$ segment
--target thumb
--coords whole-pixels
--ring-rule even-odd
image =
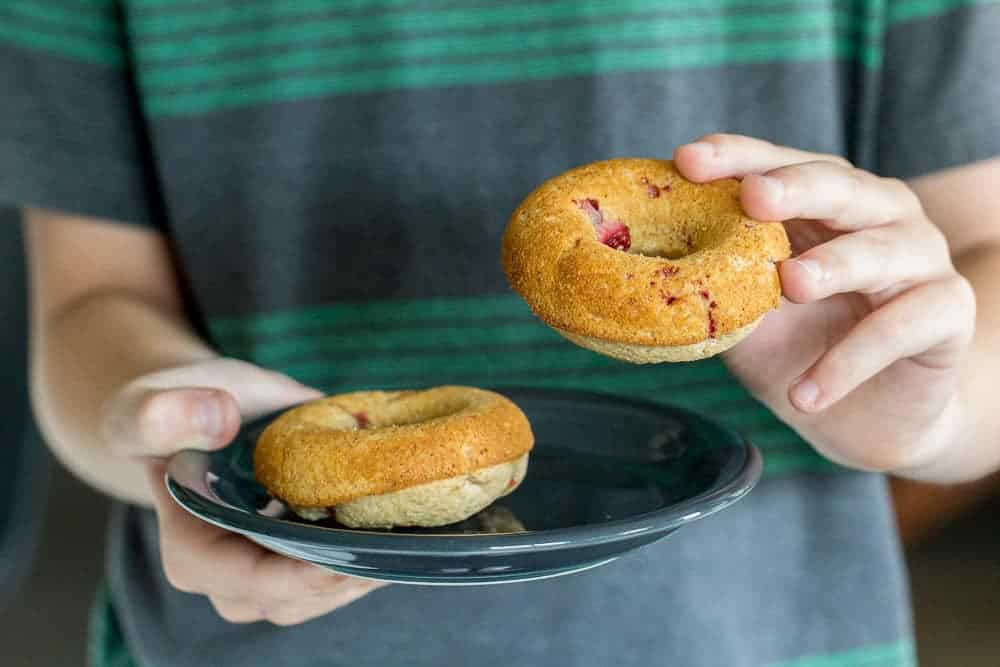
[[[242,415],[252,417],[322,396],[321,392],[304,386],[289,377],[236,360],[220,358],[213,360],[161,370],[139,378],[123,387],[105,406],[102,421],[103,434],[109,447],[125,456],[168,456],[182,449],[217,449],[228,443],[238,432]]]
[[[128,456],[144,456],[165,457],[183,449],[216,449],[225,445],[236,435],[241,423],[239,407],[234,397],[226,390],[198,387],[181,387],[165,389],[136,388],[125,391],[110,400],[105,407],[102,424],[105,440],[114,452]]]

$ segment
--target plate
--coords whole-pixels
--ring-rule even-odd
[[[708,418],[688,410],[614,396],[580,392],[501,388],[529,417],[536,439],[526,478],[517,490],[465,522],[432,529],[359,530],[346,528],[330,520],[314,524],[298,518],[254,481],[252,459],[257,436],[276,414],[246,424],[229,447],[215,452],[181,451],[169,461],[165,479],[170,493],[179,504],[201,519],[244,536],[273,551],[330,568],[344,574],[400,583],[466,585],[514,582],[563,575],[604,565],[632,550],[664,538],[685,525],[726,508],[750,492],[761,473],[761,454],[745,439]]]

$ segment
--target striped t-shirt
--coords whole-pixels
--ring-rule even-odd
[[[989,0],[7,0],[0,6],[0,202],[48,207],[156,228],[171,238],[193,322],[220,351],[280,371],[327,391],[451,384],[576,388],[636,396],[701,410],[750,435],[765,455],[764,483],[735,508],[589,574],[528,584],[466,589],[389,587],[328,616],[291,629],[225,625],[204,598],[173,591],[161,575],[154,517],[133,508],[118,507],[109,543],[107,629],[115,650],[94,660],[160,665],[521,665],[733,667],[891,667],[914,664],[905,580],[881,477],[847,471],[825,461],[735,382],[721,360],[636,368],[574,347],[540,324],[508,289],[498,263],[499,239],[508,213],[534,185],[574,165],[614,156],[667,156],[676,144],[715,130],[744,133],[805,149],[836,153],[880,174],[908,177],[1000,154],[999,6]]]

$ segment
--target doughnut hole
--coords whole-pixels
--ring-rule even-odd
[[[456,414],[470,407],[470,402],[463,397],[455,396],[430,398],[422,392],[403,392],[388,398],[373,412],[355,409],[359,406],[346,405],[340,406],[327,402],[303,406],[299,422],[316,425],[326,429],[343,430],[374,429],[423,423]]]
[[[676,260],[689,256],[703,249],[721,245],[734,231],[733,226],[734,202],[738,205],[738,198],[728,202],[726,198],[686,197],[678,196],[698,187],[681,180],[673,181],[670,188],[658,188],[659,195],[654,198],[648,196],[647,191],[652,180],[642,175],[630,179],[632,186],[615,193],[604,194],[601,207],[604,218],[621,221],[628,227],[631,243],[627,253]],[[729,198],[739,197],[735,191]],[[602,200],[595,196],[591,199]]]
[[[425,393],[415,393],[402,396],[387,402],[378,413],[377,418],[371,420],[372,427],[376,428],[380,426],[400,426],[423,423],[453,415],[465,410],[470,407],[470,402],[462,396],[451,396],[444,398],[429,399]]]

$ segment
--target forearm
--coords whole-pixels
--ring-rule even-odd
[[[982,244],[964,251],[954,258],[957,269],[970,281],[977,295],[976,329],[960,382],[959,391],[960,402],[964,407],[961,426],[950,448],[950,464],[942,467],[947,479],[969,480],[989,474],[1000,468],[1000,385],[1000,291],[1000,244]]]
[[[33,406],[42,431],[53,452],[74,473],[90,484],[120,499],[148,504],[150,497],[141,461],[110,452],[101,436],[101,409],[108,398],[130,380],[153,371],[206,359],[216,356],[195,334],[182,317],[136,294],[120,291],[102,291],[86,294],[46,314],[33,313],[33,337],[31,368]]]

